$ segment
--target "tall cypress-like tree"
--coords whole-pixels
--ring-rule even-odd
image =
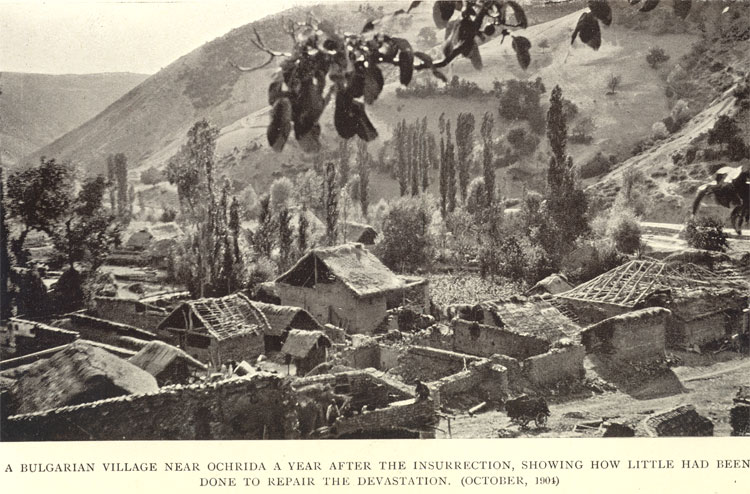
[[[339,214],[338,205],[338,199],[339,191],[336,174],[336,168],[333,162],[326,163],[326,171],[324,181],[324,205],[326,216],[326,232],[327,244],[331,246],[335,245],[337,240],[338,218]]]
[[[475,119],[473,113],[459,113],[456,125],[455,135],[457,154],[457,164],[459,185],[462,202],[466,202],[468,184],[469,184],[470,171],[472,167],[471,158],[471,153],[473,145],[473,141],[475,124]]]
[[[283,207],[278,213],[279,239],[279,246],[280,254],[279,267],[282,272],[286,270],[289,266],[290,259],[293,245],[293,233],[291,225],[291,215],[287,207]]]
[[[492,146],[493,146],[492,136],[494,127],[494,119],[491,112],[486,112],[483,118],[481,128],[481,133],[483,141],[483,171],[486,200],[487,206],[491,207],[494,201],[495,187],[495,171]]]
[[[408,187],[408,183],[409,177],[408,173],[407,138],[407,128],[406,121],[403,120],[396,125],[394,137],[396,152],[397,173],[396,173],[399,185],[400,196],[406,195]]]
[[[447,138],[445,154],[445,166],[447,179],[447,210],[452,213],[456,207],[457,182],[456,181],[456,167],[454,149],[454,145],[451,139],[451,123],[449,119],[446,123],[446,134]]]
[[[304,254],[308,247],[308,229],[307,208],[304,204],[299,215],[297,238],[297,244],[300,255]]]
[[[410,126],[410,144],[409,148],[410,152],[410,167],[411,195],[415,196],[419,194],[420,171],[420,152],[419,141],[420,137],[419,132],[420,128],[419,121],[415,121],[415,123]]]
[[[431,165],[431,158],[429,141],[431,137],[434,145],[434,137],[430,134],[428,134],[427,125],[427,118],[426,116],[422,118],[420,145],[421,163],[421,179],[422,193],[426,192],[429,185],[429,172]]]
[[[578,182],[572,159],[566,155],[567,125],[563,106],[562,89],[557,85],[551,93],[549,109],[547,115],[547,135],[553,155],[550,160],[547,172],[547,183],[546,198],[548,206],[548,213],[556,225],[558,240],[552,245],[548,246],[548,250],[560,256],[564,254],[572,245],[577,238],[588,230],[586,215],[588,206],[586,197]]]
[[[440,202],[441,213],[444,219],[447,214],[448,180],[448,172],[447,168],[445,135],[446,125],[444,114],[442,112],[438,120],[438,124],[440,135],[440,145],[439,168],[439,180]]]
[[[361,211],[363,215],[366,219],[368,215],[369,199],[369,170],[372,162],[372,158],[367,150],[367,142],[360,140],[358,144],[358,151],[357,155],[359,178],[359,188],[358,193]]]
[[[8,231],[6,221],[6,209],[4,199],[4,190],[5,184],[3,167],[0,167],[0,302],[0,319],[4,320],[12,316],[8,285],[10,274],[10,261],[8,235]]]

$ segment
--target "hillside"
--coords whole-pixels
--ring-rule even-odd
[[[46,145],[92,118],[116,100],[146,79],[148,75],[128,73],[76,74],[56,75],[0,72],[0,88],[2,92],[0,99],[0,139],[2,143],[2,163],[12,166],[25,156]]]
[[[553,8],[537,7],[529,9],[530,26],[524,33],[532,42],[532,64],[525,72],[519,68],[508,40],[492,39],[481,47],[485,70],[475,71],[466,60],[459,60],[446,71],[448,77],[457,76],[489,92],[483,96],[461,99],[447,97],[397,98],[395,76],[386,77],[386,86],[378,101],[367,111],[381,136],[369,146],[373,155],[389,139],[396,123],[405,118],[410,121],[427,116],[434,132],[440,112],[453,121],[459,112],[473,112],[478,122],[485,111],[495,112],[497,141],[507,147],[505,137],[510,130],[526,124],[499,119],[497,98],[489,93],[495,82],[513,78],[532,81],[540,76],[548,91],[541,96],[544,105],[554,84],[562,86],[564,96],[578,107],[578,116],[568,127],[589,116],[596,123],[590,144],[568,146],[576,164],[583,165],[598,152],[627,164],[635,144],[650,138],[652,125],[667,116],[676,99],[668,97],[668,76],[683,59],[693,53],[693,46],[701,39],[696,24],[714,22],[708,7],[696,7],[686,23],[676,18],[663,5],[647,16],[616,3],[614,25],[603,28],[601,49],[594,51],[577,41],[571,48],[569,41],[583,2],[571,2]],[[249,43],[255,26],[268,46],[288,50],[290,38],[280,27],[280,18],[304,19],[308,10],[292,9],[234,30],[186,55],[147,80],[91,120],[34,154],[73,159],[93,171],[101,171],[106,154],[123,151],[130,159],[132,179],[137,180],[141,170],[154,166],[160,169],[183,141],[188,127],[203,116],[221,129],[218,145],[219,156],[238,188],[251,183],[257,191],[266,190],[275,177],[300,174],[312,165],[316,157],[305,155],[293,141],[281,154],[269,150],[265,138],[268,113],[266,90],[273,66],[251,73],[240,73],[231,69],[229,60],[248,67],[264,62],[267,57]],[[538,135],[541,143],[535,152],[509,167],[499,169],[497,181],[505,197],[517,197],[524,189],[541,187],[547,152],[545,135]],[[344,28],[361,25],[368,15],[345,2],[314,7],[313,14]],[[157,209],[174,201],[174,190],[164,183],[154,187],[137,186],[148,206]],[[415,41],[420,28],[433,25],[430,9],[416,9],[407,24],[393,27],[400,35]],[[397,195],[396,180],[375,173],[371,180],[371,200]],[[644,60],[651,47],[661,47],[671,59],[656,71]],[[336,144],[330,107],[322,119],[325,148],[333,149]],[[690,105],[695,112],[708,105],[710,89],[700,90]],[[614,74],[623,79],[615,94],[607,95],[607,80]],[[402,6],[403,2],[378,3],[385,11]],[[705,84],[710,88],[717,84],[714,78]],[[551,48],[539,48],[545,39]],[[606,190],[617,192],[617,183]],[[616,174],[606,180],[619,181]]]

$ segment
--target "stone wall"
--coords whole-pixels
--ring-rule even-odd
[[[632,360],[642,360],[660,357],[664,355],[666,340],[666,328],[671,314],[669,310],[657,307],[634,311],[629,313],[609,318],[585,329],[581,334],[582,340],[587,352],[605,354],[617,359]]]
[[[566,347],[553,349],[546,353],[525,359],[522,364],[522,372],[525,377],[534,384],[543,385],[547,385],[562,381],[569,379],[579,379],[583,377],[584,373],[583,361],[585,354],[585,350],[583,346],[579,345],[571,345]]]
[[[424,382],[431,382],[459,372],[467,368],[471,363],[483,360],[475,356],[421,346],[410,346],[400,359],[397,367],[392,370],[402,377],[405,382],[410,383],[418,379]]]
[[[623,314],[629,311],[627,307],[622,307],[610,304],[606,304],[561,298],[566,304],[575,314],[582,325],[588,325],[595,324],[611,317]]]
[[[418,402],[412,399],[391,403],[387,407],[369,411],[349,417],[341,417],[332,428],[338,435],[368,431],[375,433],[392,429],[401,429],[420,428],[437,422],[435,402],[430,398]]]
[[[81,440],[175,440],[214,439],[277,439],[295,436],[295,418],[290,403],[294,404],[288,385],[280,377],[268,374],[256,374],[251,379],[237,378],[207,385],[175,386],[163,388],[157,393],[126,396],[32,414],[9,417],[2,432],[3,440],[18,441]]]
[[[531,335],[519,333],[460,319],[453,319],[452,324],[454,336],[453,349],[458,352],[487,357],[497,354],[502,354],[518,359],[522,359],[547,352],[551,346],[548,341]]]
[[[672,317],[669,323],[668,338],[669,346],[682,349],[686,347],[701,346],[705,344],[722,338],[726,336],[728,316],[723,312],[721,312],[687,322],[683,321],[676,317]]]
[[[100,318],[133,326],[150,331],[155,332],[158,325],[169,313],[164,309],[148,305],[132,299],[125,299],[109,297],[96,297],[94,315]]]

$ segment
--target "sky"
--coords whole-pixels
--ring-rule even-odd
[[[275,12],[297,5],[312,4],[311,0],[188,0],[159,1],[155,0],[122,1],[103,0],[0,0],[0,71],[57,74],[75,74],[113,72],[128,72],[152,74],[206,42],[221,36],[233,29]]]

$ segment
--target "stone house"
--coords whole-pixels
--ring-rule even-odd
[[[631,360],[644,360],[664,356],[666,341],[666,330],[671,314],[667,309],[657,307],[643,309],[606,319],[585,329],[581,333],[581,340],[587,352],[606,355],[614,359]]]
[[[201,362],[209,362],[216,368],[229,361],[252,361],[265,352],[264,334],[272,332],[268,323],[262,312],[243,294],[237,293],[228,296],[217,298],[205,298],[183,302],[168,315],[159,325],[157,329],[171,334],[179,347]]]
[[[289,331],[296,329],[312,331],[324,329],[307,311],[299,307],[278,305],[270,304],[262,302],[253,301],[253,304],[263,313],[267,320],[270,328],[266,333],[264,338],[266,353],[276,351],[280,351]]]
[[[315,367],[327,360],[327,352],[332,344],[329,338],[321,331],[309,331],[292,329],[288,334],[281,351],[285,354],[296,367],[296,372],[298,376],[303,376]]]
[[[304,256],[290,269],[275,280],[282,304],[304,308],[319,322],[324,324],[329,323],[342,328],[351,333],[372,334],[385,318],[388,307],[388,299],[395,292],[402,292],[405,287],[405,282],[384,265],[381,261],[361,244],[351,243],[334,247],[313,249]]]
[[[747,297],[737,290],[726,289],[718,291],[711,291],[699,290],[682,293],[678,296],[667,299],[664,306],[669,308],[673,315],[667,327],[667,345],[674,348],[686,348],[699,347],[722,338],[743,332],[743,326],[742,319],[743,311],[747,306]]]
[[[159,386],[171,384],[183,384],[188,383],[191,376],[197,372],[205,371],[207,366],[198,361],[182,350],[159,340],[149,341],[137,354],[127,360],[132,364],[144,370],[155,377]]]

